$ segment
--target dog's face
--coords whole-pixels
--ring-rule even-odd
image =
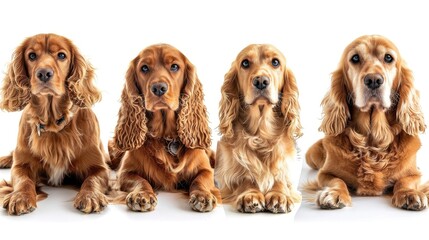
[[[367,111],[374,107],[384,110],[388,109],[392,104],[391,96],[392,92],[392,87],[395,79],[397,79],[398,69],[397,63],[399,59],[399,54],[395,46],[387,39],[379,37],[371,37],[365,36],[357,39],[348,46],[344,53],[344,62],[347,76],[350,82],[352,89],[352,96],[354,100],[354,104],[363,111]]]
[[[174,111],[178,109],[181,91],[185,84],[186,60],[184,56],[176,49],[168,45],[155,45],[147,48],[141,52],[137,60],[136,67],[137,84],[143,93],[145,102],[146,109],[149,111],[155,111],[163,109],[169,109]]]
[[[30,77],[31,93],[35,95],[47,95],[60,96],[65,93],[65,83],[69,74],[72,55],[70,47],[69,41],[60,36],[54,35],[36,35],[28,40],[24,46],[25,67],[26,67],[28,76]]]
[[[284,57],[277,49],[270,45],[257,45],[250,45],[244,49],[238,54],[235,64],[240,64],[237,66],[238,83],[244,97],[245,103],[250,105],[266,103],[271,104],[276,104],[279,100],[279,93],[283,86],[284,80],[283,82],[286,61]]]

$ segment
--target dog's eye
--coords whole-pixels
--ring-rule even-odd
[[[384,61],[387,63],[389,63],[393,62],[394,59],[393,58],[390,54],[386,54],[384,57]]]
[[[37,56],[36,53],[32,52],[33,53],[29,53],[28,58],[29,56],[30,61],[32,61],[36,60]]]
[[[246,59],[242,61],[241,64],[242,68],[246,69],[249,68],[250,64],[249,60]]]
[[[66,58],[66,54],[62,52],[58,53],[57,57],[58,55],[58,59],[63,60]]]
[[[272,64],[274,67],[278,67],[280,65],[280,61],[276,58],[272,59]]]
[[[149,72],[150,69],[149,68],[147,65],[143,65],[141,68],[142,72],[145,73]]]
[[[170,68],[170,71],[175,72],[177,72],[179,70],[179,66],[176,64],[172,64]]]
[[[355,56],[354,54],[350,60],[352,63],[356,64],[360,62],[360,58],[358,54],[355,54]]]

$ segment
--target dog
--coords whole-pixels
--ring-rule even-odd
[[[189,204],[192,209],[199,212],[205,212],[212,211],[221,200],[220,193],[214,184],[214,175],[210,160],[212,154],[210,149],[211,141],[206,108],[203,102],[203,90],[193,65],[178,49],[166,44],[157,44],[145,48],[131,61],[126,76],[126,81],[122,94],[118,120],[113,140],[109,142],[109,151],[112,161],[112,168],[119,167],[115,189],[125,193],[125,201],[130,210],[143,212],[154,210],[157,204],[156,190],[175,191],[182,190],[189,193]]]
[[[3,82],[1,97],[0,108],[9,111],[18,111],[23,110],[21,117],[16,148],[10,156],[2,157],[0,161],[2,167],[11,167],[11,185],[3,181],[1,193],[3,200],[3,206],[10,215],[19,215],[29,213],[36,209],[36,201],[38,197],[35,187],[42,183],[54,186],[62,185],[63,181],[72,179],[72,183],[80,186],[80,190],[74,200],[74,207],[85,213],[100,212],[107,206],[108,202],[105,193],[107,193],[109,172],[107,163],[108,157],[103,148],[100,138],[99,124],[95,114],[90,108],[93,104],[101,99],[101,94],[93,84],[94,69],[89,62],[85,60],[73,43],[65,37],[53,34],[39,34],[28,38],[15,50],[12,61]]]
[[[300,202],[301,196],[294,188],[289,177],[288,168],[288,162],[295,158],[297,152],[295,144],[295,140],[302,135],[299,112],[298,89],[294,75],[287,65],[284,55],[272,45],[264,44],[252,44],[243,49],[237,56],[225,78],[221,89],[222,93],[219,111],[220,120],[219,129],[222,136],[217,146],[216,159],[215,178],[220,187],[224,202],[232,202],[234,207],[240,212],[253,213],[267,210],[273,213],[281,213],[290,212],[294,204]]]
[[[414,84],[411,70],[407,67],[396,46],[387,38],[377,35],[369,35],[359,37],[350,43],[345,49],[338,68],[332,75],[330,90],[322,100],[323,112],[323,118],[320,130],[325,133],[325,137],[310,147],[306,154],[306,162],[311,168],[319,170],[317,180],[309,183],[303,187],[308,191],[318,192],[315,201],[320,208],[327,209],[335,209],[351,206],[350,190],[361,196],[376,196],[393,191],[392,204],[396,207],[409,210],[421,210],[427,207],[428,201],[426,194],[419,187],[421,174],[416,165],[416,154],[421,145],[418,134],[424,131],[426,127],[419,102],[419,93]]]

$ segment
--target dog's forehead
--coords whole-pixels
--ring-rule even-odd
[[[154,63],[158,61],[160,61],[163,63],[184,60],[180,51],[174,48],[166,46],[162,45],[164,46],[152,46],[145,49],[141,52],[141,57],[144,62],[149,63]]]
[[[237,58],[239,60],[248,58],[246,59],[258,60],[263,61],[264,59],[279,58],[279,60],[285,60],[285,57],[281,54],[282,53],[273,46],[268,44],[252,44],[243,49],[239,54]]]
[[[391,42],[384,38],[378,37],[369,37],[367,38],[361,38],[352,43],[350,47],[347,55],[349,58],[353,55],[357,53],[363,56],[368,55],[372,55],[378,57],[382,57],[386,54],[389,54],[393,56],[391,57],[397,58],[399,54],[396,48]]]
[[[38,35],[29,39],[28,46],[29,49],[36,51],[44,51],[42,50],[49,52],[57,52],[61,50],[69,50],[68,41],[64,38],[59,36],[43,35]]]

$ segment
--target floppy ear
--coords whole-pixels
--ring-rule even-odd
[[[204,98],[202,86],[197,76],[194,66],[186,59],[185,80],[185,86],[181,96],[181,108],[178,115],[178,134],[181,141],[187,148],[208,148],[211,144],[211,133],[208,124],[208,120],[206,108],[204,104]]]
[[[301,131],[302,127],[300,121],[300,107],[298,99],[299,95],[298,88],[296,82],[295,76],[290,69],[286,68],[284,72],[284,85],[282,91],[282,97],[281,110],[285,118],[285,123],[288,127],[287,131],[289,136],[292,138],[297,138],[303,135]]]
[[[319,130],[324,132],[327,135],[331,135],[335,136],[343,132],[346,126],[347,122],[350,117],[350,112],[348,104],[347,93],[348,92],[345,83],[347,77],[345,75],[342,68],[340,68],[332,74],[331,85],[330,89],[322,101],[323,112],[323,116],[322,123]]]
[[[91,107],[95,103],[101,100],[101,94],[98,90],[93,84],[94,70],[90,63],[84,59],[75,46],[70,42],[71,56],[71,63],[69,76],[66,83],[69,91],[70,97],[74,104],[80,107]]]
[[[2,99],[0,103],[0,108],[7,111],[18,111],[23,109],[28,103],[30,99],[31,93],[30,79],[26,67],[25,60],[25,56],[24,56],[27,44],[25,42],[15,50],[12,61],[8,68],[6,75],[3,81],[3,85],[1,91],[1,95]]]
[[[405,132],[410,135],[416,135],[420,132],[425,132],[426,126],[424,122],[424,118],[419,101],[420,98],[418,90],[414,87],[413,80],[412,72],[406,66],[402,65],[398,72],[399,80],[399,100],[397,108],[396,116],[400,124]]]
[[[121,106],[118,115],[118,121],[115,129],[114,142],[117,148],[122,151],[137,149],[143,145],[146,139],[147,128],[146,123],[147,123],[146,112],[144,105],[143,94],[138,89],[137,84],[135,64],[137,58],[132,61],[126,74],[126,82],[121,95]]]
[[[238,78],[238,74],[235,65],[234,61],[229,71],[225,74],[224,78],[224,82],[221,89],[221,94],[222,94],[220,102],[219,113],[220,120],[219,129],[223,137],[230,138],[234,137],[233,124],[238,117],[240,105],[239,99]]]

